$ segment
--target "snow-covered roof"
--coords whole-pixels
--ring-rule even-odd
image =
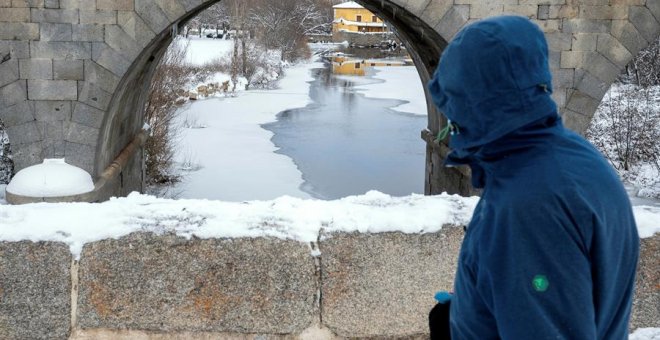
[[[339,18],[334,20],[333,23],[342,23],[348,25],[360,26],[367,27],[385,27],[385,23],[383,22],[360,22],[347,20],[342,17]]]
[[[364,8],[363,6],[353,1],[348,1],[350,2],[346,2],[336,5],[334,5],[333,8],[349,8],[360,9]]]

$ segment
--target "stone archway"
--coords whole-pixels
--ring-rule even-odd
[[[16,171],[50,157],[66,157],[67,161],[90,172],[98,183],[111,167],[117,175],[109,179],[95,199],[103,199],[111,195],[122,195],[142,188],[142,152],[126,153],[121,150],[137,149],[146,90],[154,68],[171,40],[171,32],[216,0],[14,0],[0,2],[0,104],[0,117],[5,123],[12,142]],[[586,129],[597,106],[612,82],[626,63],[660,33],[660,2],[648,0],[522,0],[512,4],[506,0],[361,0],[363,5],[392,24],[409,47],[423,83],[427,82],[447,41],[466,23],[488,16],[508,13],[526,16],[538,23],[546,33],[550,47],[550,60],[555,86],[554,98],[558,103],[567,126],[579,132]],[[441,163],[446,147],[427,141],[426,194],[433,194],[445,191],[469,193],[468,172],[444,169]],[[442,116],[429,104],[428,137],[437,131]]]

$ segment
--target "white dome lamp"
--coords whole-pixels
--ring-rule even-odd
[[[42,164],[34,165],[21,170],[14,176],[6,188],[6,198],[9,203],[14,204],[18,204],[40,202],[62,202],[85,201],[80,195],[88,193],[94,190],[94,184],[91,175],[81,168],[66,163],[64,159],[45,159]]]

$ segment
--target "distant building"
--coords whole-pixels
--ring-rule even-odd
[[[350,1],[333,6],[334,12],[333,33],[340,32],[367,33],[382,33],[387,32],[387,26],[383,21],[374,14],[356,2]]]

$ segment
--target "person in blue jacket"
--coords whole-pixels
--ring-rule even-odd
[[[639,240],[630,202],[616,173],[596,149],[580,136],[565,128],[552,98],[551,75],[548,64],[548,47],[542,31],[526,17],[502,16],[479,21],[463,28],[445,49],[429,87],[434,102],[449,120],[443,131],[451,133],[449,145],[452,150],[446,161],[447,165],[470,165],[472,172],[472,184],[483,192],[466,232],[460,253],[450,311],[451,339],[626,339],[639,251]]]

